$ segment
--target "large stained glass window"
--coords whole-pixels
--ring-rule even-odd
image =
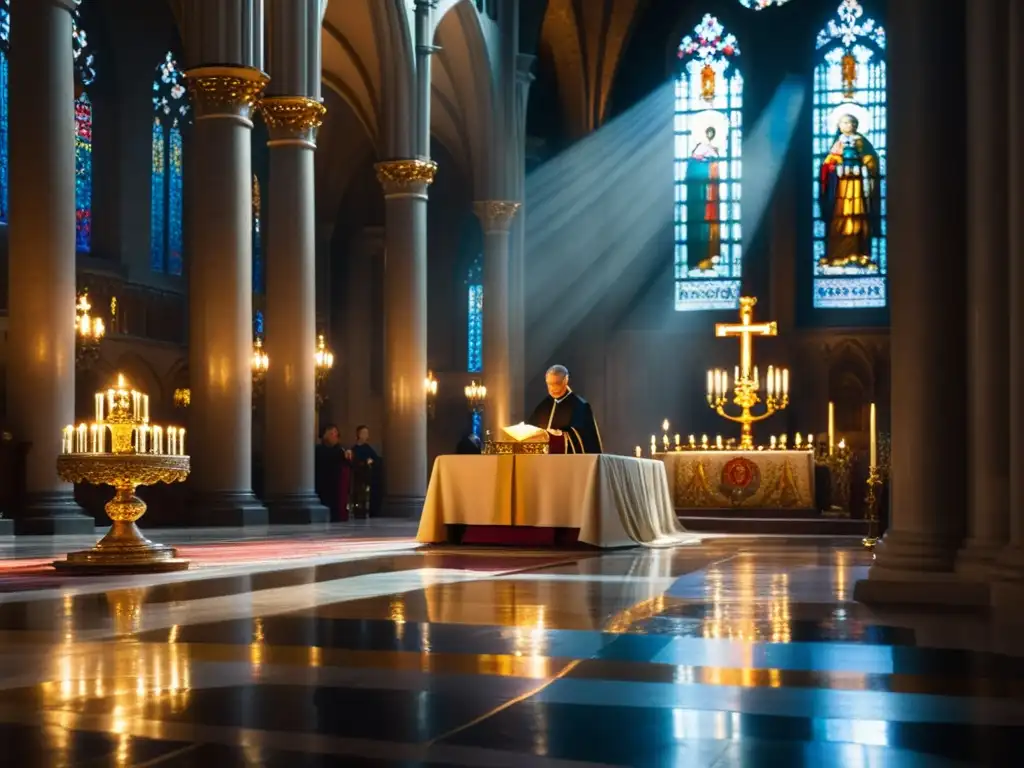
[[[153,94],[154,120],[152,129],[150,253],[151,270],[180,277],[183,270],[183,227],[182,216],[183,194],[183,150],[182,127],[190,112],[183,75],[172,53],[168,52],[156,69],[156,76],[153,82]]]
[[[790,0],[738,0],[744,7],[755,10],[761,10],[770,7],[783,5]]]
[[[816,43],[818,61],[814,73],[813,110],[813,232],[814,306],[818,308],[855,308],[884,307],[887,301],[886,198],[886,36],[883,28],[866,15],[858,0],[841,0],[836,15],[818,35]]]
[[[92,222],[92,170],[93,134],[93,109],[88,90],[95,80],[96,75],[94,55],[89,45],[87,34],[80,24],[79,13],[77,9],[72,16],[73,51],[76,85],[79,92],[74,105],[75,127],[75,151],[76,251],[88,254],[91,248]]]
[[[483,293],[482,254],[478,254],[473,260],[468,271],[466,281],[468,302],[467,311],[467,371],[473,373],[482,372],[483,368],[482,356],[483,340]]]
[[[742,266],[741,195],[742,102],[743,80],[736,61],[741,53],[736,39],[715,17],[707,13],[691,34],[683,38],[678,50],[679,67],[675,90],[674,150],[675,162],[675,306],[677,310],[735,309],[739,306]]]

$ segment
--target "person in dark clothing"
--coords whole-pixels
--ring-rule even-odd
[[[359,425],[356,430],[356,443],[344,454],[352,469],[352,488],[349,501],[355,518],[364,518],[378,510],[380,499],[379,486],[381,474],[381,458],[369,443],[369,428],[365,425]]]
[[[459,455],[480,455],[482,452],[482,443],[479,437],[475,434],[470,434],[463,437],[456,446],[455,454]]]
[[[346,502],[341,496],[341,482],[345,452],[341,443],[339,430],[336,425],[330,424],[323,429],[321,440],[315,449],[315,490],[320,500],[330,511],[331,520],[336,521],[344,518],[343,512]]]

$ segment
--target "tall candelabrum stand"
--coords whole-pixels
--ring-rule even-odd
[[[69,553],[64,560],[54,561],[54,566],[61,571],[80,573],[147,573],[186,570],[190,561],[178,557],[173,547],[153,542],[143,536],[136,524],[146,511],[146,504],[134,494],[139,486],[185,481],[190,471],[190,457],[184,454],[184,431],[169,430],[170,451],[164,454],[164,430],[148,425],[148,396],[144,414],[139,406],[145,396],[124,389],[122,377],[117,389],[108,390],[109,407],[104,419],[100,396],[102,392],[97,395],[97,421],[88,429],[83,425],[65,428],[64,451],[57,459],[57,473],[66,482],[113,486],[115,497],[105,504],[105,511],[113,524],[107,534],[91,549]],[[110,436],[110,452],[105,451],[107,430]]]
[[[852,453],[841,439],[839,444],[827,450],[820,451],[816,458],[816,464],[826,467],[829,471],[830,508],[822,511],[826,516],[846,518],[850,516],[853,457]]]

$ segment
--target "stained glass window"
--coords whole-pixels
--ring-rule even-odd
[[[742,107],[743,79],[736,62],[740,54],[738,42],[713,15],[706,14],[690,35],[683,38],[678,49],[679,68],[675,88],[674,153],[675,196],[674,201],[675,243],[675,308],[681,311],[738,308],[742,269],[741,193]]]
[[[253,173],[252,184],[252,194],[253,240],[252,244],[253,262],[253,293],[261,295],[265,293],[265,268],[262,251],[261,232],[261,188],[257,176]]]
[[[467,372],[478,373],[483,370],[482,354],[483,340],[483,295],[482,254],[477,254],[469,268],[466,280],[468,301],[467,314]]]
[[[87,254],[91,249],[92,215],[91,207],[92,192],[93,110],[87,89],[94,83],[96,75],[94,55],[89,45],[86,31],[81,27],[78,9],[72,15],[72,47],[76,82],[81,91],[74,103],[75,127],[75,150],[76,250]]]
[[[183,227],[182,216],[183,194],[183,149],[182,126],[189,114],[189,107],[183,75],[172,53],[168,52],[158,66],[152,88],[153,94],[154,121],[152,131],[151,176],[151,207],[150,258],[152,271],[179,276],[183,270]]]
[[[773,6],[781,6],[790,0],[738,0],[744,7],[755,10],[761,10]]]
[[[0,0],[0,222],[6,223],[8,219],[8,184],[9,180],[8,119],[9,110],[8,97],[8,59],[10,28],[10,21],[9,0]]]
[[[862,308],[887,306],[886,196],[887,121],[886,96],[885,30],[863,11],[858,0],[841,0],[836,15],[818,35],[816,43],[818,62],[814,71],[813,112],[813,301],[816,308]]]

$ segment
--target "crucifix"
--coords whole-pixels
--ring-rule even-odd
[[[740,358],[739,373],[741,379],[749,380],[752,372],[752,336],[777,336],[777,325],[776,321],[754,324],[752,319],[754,306],[757,302],[756,297],[740,297],[740,323],[717,323],[715,327],[716,337],[723,337],[738,336],[740,340]]]

